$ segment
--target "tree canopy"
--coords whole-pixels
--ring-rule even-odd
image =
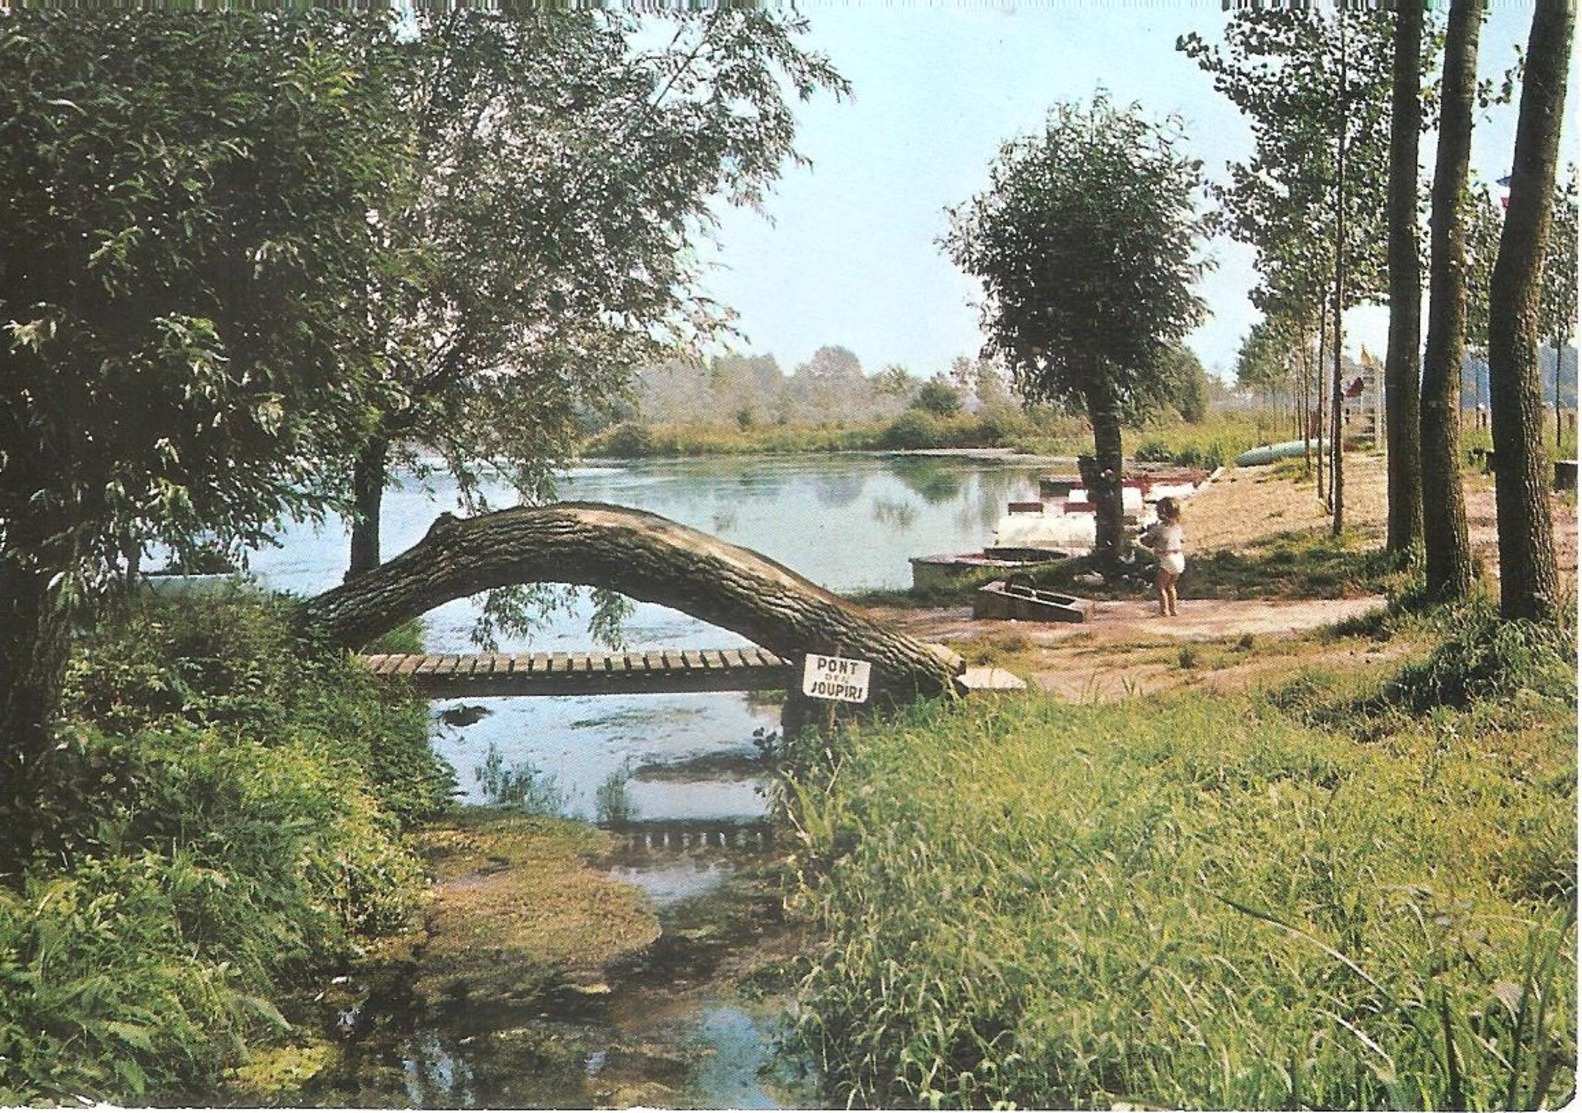
[[[1177,152],[1181,136],[1178,121],[1150,122],[1137,106],[1118,107],[1101,91],[1090,105],[1055,105],[1041,134],[1007,142],[990,168],[990,187],[950,213],[952,227],[944,243],[956,264],[983,284],[984,356],[1000,358],[1011,371],[1024,397],[1085,408],[1094,426],[1098,517],[1098,550],[1112,559],[1120,556],[1120,421],[1169,399],[1171,351],[1200,320],[1204,307],[1192,288],[1205,266],[1197,251],[1206,224],[1195,208],[1201,165]]]
[[[793,152],[794,123],[788,99],[846,86],[824,59],[796,47],[803,22],[785,15],[725,8],[640,19],[616,10],[421,13],[394,38],[401,48],[400,89],[413,110],[412,192],[380,219],[390,250],[407,264],[365,292],[368,315],[381,321],[386,344],[382,369],[395,404],[381,408],[358,460],[358,505],[364,529],[377,525],[379,491],[392,458],[420,470],[436,453],[471,502],[478,498],[477,468],[491,465],[530,496],[542,495],[553,470],[575,453],[578,413],[607,404],[627,387],[633,368],[726,328],[730,312],[698,294],[696,240],[711,233],[717,203],[755,204]],[[354,569],[378,562],[376,538],[360,549],[354,537]]]

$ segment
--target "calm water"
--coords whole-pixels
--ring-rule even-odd
[[[615,857],[609,872],[648,891],[665,933],[652,950],[614,981],[614,993],[593,1003],[535,1006],[528,1015],[391,1017],[377,1028],[407,1035],[348,1050],[320,1104],[437,1107],[583,1108],[632,1104],[695,1108],[767,1108],[818,1105],[814,1081],[773,1052],[782,1003],[723,990],[710,974],[737,948],[749,949],[776,912],[779,897],[744,867],[772,855],[766,848],[701,846],[635,845]],[[563,499],[605,502],[651,511],[763,553],[833,591],[907,586],[912,556],[977,549],[987,540],[1009,501],[1037,497],[1037,468],[956,459],[841,457],[649,462],[577,469],[560,486]],[[465,801],[487,802],[475,773],[492,749],[506,769],[531,768],[565,814],[595,821],[616,785],[627,817],[653,825],[760,819],[768,806],[753,766],[755,734],[778,729],[779,706],[754,704],[745,692],[689,695],[479,699],[466,704],[468,726],[446,726],[442,713],[462,709],[456,701],[436,702],[434,745],[456,769]],[[292,527],[280,548],[256,554],[251,569],[270,587],[309,595],[341,581],[347,556],[346,529],[336,521],[322,528]],[[623,630],[628,648],[727,648],[744,644],[740,637],[666,608],[639,603]],[[387,558],[418,541],[439,511],[457,509],[454,486],[408,484],[387,494],[382,525]],[[530,637],[501,644],[506,652],[591,650],[585,592]],[[459,599],[427,615],[427,643],[437,651],[468,652],[477,608]],[[539,1053],[546,1040],[564,1052],[551,1064]],[[501,490],[497,505],[515,502]]]
[[[1010,500],[1037,497],[1037,468],[946,458],[843,456],[823,458],[742,458],[651,462],[579,468],[564,479],[559,493],[566,500],[600,501],[651,511],[765,554],[833,591],[908,586],[911,556],[981,548]],[[508,769],[529,762],[559,789],[568,815],[595,819],[595,792],[612,778],[629,772],[628,799],[642,820],[761,815],[763,803],[750,781],[713,774],[699,781],[657,780],[643,772],[725,753],[753,754],[753,732],[778,728],[778,706],[752,706],[744,693],[665,696],[476,700],[487,714],[467,728],[436,726],[436,749],[455,766],[469,802],[484,802],[473,773],[493,745]],[[346,529],[336,520],[319,529],[295,526],[282,535],[283,547],[255,554],[252,569],[270,586],[307,595],[340,582],[347,557]],[[623,630],[629,648],[729,648],[745,644],[739,636],[664,607],[639,603]],[[428,490],[411,481],[386,495],[383,523],[385,556],[392,556],[419,540],[439,511],[457,509],[455,486],[438,480]],[[505,652],[592,650],[585,592],[567,610],[555,613],[533,637],[503,643]],[[471,600],[457,600],[428,615],[428,642],[435,651],[468,652],[477,610]],[[515,502],[499,490],[497,504]]]

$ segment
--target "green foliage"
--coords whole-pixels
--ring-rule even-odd
[[[567,798],[553,775],[544,774],[531,760],[524,760],[507,767],[497,745],[491,742],[483,761],[474,771],[475,777],[489,804],[518,809],[529,815],[557,816],[563,813]]]
[[[1575,610],[1565,623],[1501,621],[1491,601],[1480,597],[1465,606],[1452,609],[1444,620],[1448,635],[1425,660],[1404,666],[1386,692],[1389,700],[1418,712],[1441,706],[1464,708],[1481,701],[1509,701],[1526,691],[1544,699],[1574,702],[1577,694]]]
[[[1344,258],[1348,306],[1384,287],[1386,192],[1388,173],[1393,18],[1377,10],[1348,9],[1338,19],[1312,8],[1239,9],[1226,24],[1222,43],[1209,43],[1195,33],[1181,37],[1176,46],[1212,78],[1215,89],[1233,103],[1252,124],[1257,147],[1253,158],[1230,166],[1229,182],[1212,187],[1223,209],[1215,216],[1219,230],[1255,247],[1262,286],[1253,296],[1284,334],[1267,354],[1282,360],[1298,337],[1312,328],[1334,275],[1338,196],[1335,188],[1337,144],[1345,136]],[[1431,75],[1438,53],[1424,49],[1421,74]],[[1255,359],[1257,376],[1270,370],[1266,359]]]
[[[576,448],[579,413],[608,407],[620,398],[635,367],[720,332],[727,314],[697,290],[700,264],[692,245],[716,223],[716,204],[754,204],[794,154],[792,102],[847,88],[826,60],[798,44],[807,24],[794,14],[757,8],[668,12],[646,25],[622,10],[565,8],[506,12],[423,10],[375,29],[372,45],[401,44],[401,62],[390,83],[409,110],[407,195],[379,214],[389,237],[385,271],[359,301],[381,322],[388,345],[381,373],[397,388],[371,421],[369,449],[421,444],[424,452],[397,450],[405,464],[427,469],[436,453],[471,502],[484,506],[486,492],[474,461],[488,461],[528,496],[542,496]]]
[[[941,418],[948,418],[960,412],[962,408],[961,397],[950,383],[939,378],[934,378],[923,384],[910,404],[910,407]]]
[[[884,448],[905,450],[912,449],[936,448],[941,446],[942,426],[937,417],[923,409],[912,409],[903,414],[888,426],[880,439],[880,446]]]
[[[419,699],[400,699],[350,657],[306,643],[295,634],[290,600],[239,591],[231,596],[194,601],[142,595],[124,602],[114,616],[89,634],[68,670],[67,703],[73,718],[115,735],[186,725],[245,733],[262,744],[300,741],[352,764],[384,809],[405,824],[431,815],[448,805],[454,776],[431,752],[426,705]]]
[[[786,791],[805,887],[799,902],[830,940],[804,983],[796,1035],[821,1063],[831,1103],[879,1107],[1491,1108],[1557,1104],[1574,1086],[1576,983],[1574,898],[1529,886],[1521,876],[1575,836],[1575,786],[1567,776],[1531,778],[1516,754],[1537,746],[1546,769],[1574,764],[1574,739],[1557,730],[1513,737],[1510,760],[1489,761],[1487,732],[1416,728],[1372,747],[1296,723],[1266,703],[1192,697],[1084,707],[1039,697],[952,709],[936,706],[887,725],[853,729],[832,752],[803,754],[802,773]]]
[[[1042,134],[1006,143],[990,170],[990,189],[951,212],[952,227],[945,244],[955,263],[985,285],[983,324],[990,346],[1012,371],[1024,397],[1092,407],[1100,400],[1138,413],[1167,394],[1169,353],[1202,316],[1202,305],[1191,287],[1204,268],[1195,256],[1203,225],[1193,212],[1199,165],[1178,154],[1179,121],[1158,125],[1145,120],[1137,106],[1118,108],[1101,92],[1089,106],[1062,103],[1051,110]]]
[[[71,668],[67,723],[36,774],[27,820],[47,827],[39,858],[13,888],[0,890],[0,1104],[69,1100],[210,1105],[224,1073],[261,1042],[282,1039],[288,1026],[271,1001],[284,990],[349,959],[358,939],[408,927],[423,887],[423,870],[401,840],[401,821],[431,813],[447,801],[451,779],[429,750],[426,708],[418,699],[403,700],[344,656],[322,654],[293,640],[284,602],[243,594],[201,602],[139,597],[85,638]]]
[[[616,824],[632,822],[638,818],[638,810],[631,799],[628,788],[631,777],[630,767],[623,767],[614,771],[595,790],[595,814],[597,822],[604,824]]]
[[[0,517],[31,524],[42,516],[55,528],[8,530],[0,559],[90,576],[118,562],[131,532],[184,546],[206,530],[224,544],[261,533],[282,512],[312,513],[324,506],[326,470],[316,463],[342,454],[371,397],[364,359],[374,343],[366,320],[343,309],[370,271],[378,237],[366,214],[383,206],[393,184],[391,139],[402,115],[377,79],[383,55],[350,48],[333,28],[377,19],[298,10],[193,19],[189,13],[18,12],[0,22],[0,111],[11,156],[0,165],[0,318],[12,323],[0,346],[0,411],[9,415],[0,435],[10,449],[0,460]]]

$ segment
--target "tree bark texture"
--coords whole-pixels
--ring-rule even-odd
[[[71,644],[72,625],[69,608],[50,570],[27,565],[15,554],[27,551],[23,530],[28,530],[28,522],[16,519],[9,524],[14,549],[9,554],[0,552],[0,876],[14,876],[31,854],[38,833],[36,807],[39,767],[52,748],[54,719],[58,713]]]
[[[303,618],[333,643],[352,649],[446,601],[513,584],[547,582],[609,588],[636,599],[668,606],[739,634],[789,660],[809,653],[853,657],[871,661],[871,702],[896,702],[951,692],[962,662],[867,618],[845,602],[773,560],[653,514],[599,503],[564,503],[538,508],[513,508],[464,520],[442,513],[420,543],[380,566],[303,603]]]
[[[1110,392],[1101,386],[1087,392],[1087,406],[1093,431],[1095,452],[1091,463],[1079,469],[1095,514],[1095,538],[1094,555],[1102,569],[1116,569],[1126,551],[1124,534],[1122,421],[1118,405]]]
[[[1542,443],[1543,415],[1538,366],[1541,265],[1551,222],[1551,204],[1575,14],[1572,0],[1537,0],[1529,43],[1513,160],[1509,205],[1490,288],[1489,352],[1491,429],[1496,460],[1495,478],[1502,616],[1508,619],[1550,620],[1560,613],[1559,583],[1548,494],[1547,462]]]
[[[1465,598],[1470,594],[1474,575],[1460,465],[1460,372],[1465,353],[1466,301],[1466,219],[1462,201],[1467,179],[1476,85],[1480,5],[1476,0],[1452,0],[1446,31],[1440,129],[1432,194],[1429,320],[1423,370],[1420,440],[1422,460],[1426,592],[1429,598],[1442,601]]]
[[[348,579],[377,566],[381,560],[380,519],[383,493],[388,479],[387,465],[389,442],[384,436],[373,436],[362,445],[353,464],[353,491],[354,513],[351,532]]]
[[[1396,6],[1394,44],[1388,227],[1389,321],[1385,370],[1387,473],[1387,551],[1407,555],[1421,542],[1423,526],[1421,459],[1419,451],[1422,283],[1417,215],[1419,138],[1422,122],[1420,75],[1424,15],[1422,3],[1408,0]]]
[[[1339,121],[1336,164],[1336,177],[1334,309],[1335,317],[1333,404],[1332,423],[1334,427],[1331,472],[1333,521],[1331,530],[1336,537],[1341,534],[1344,518],[1343,465],[1344,439],[1342,376],[1343,317],[1345,308],[1346,242],[1346,184],[1349,116],[1348,111],[1348,78],[1346,30],[1346,11],[1343,7],[1339,20]]]

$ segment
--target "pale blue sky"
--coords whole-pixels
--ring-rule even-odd
[[[825,3],[802,4],[812,29],[804,44],[825,53],[853,84],[853,96],[841,103],[826,95],[799,107],[798,148],[814,165],[788,169],[764,207],[773,222],[747,211],[725,213],[710,292],[739,313],[747,353],[773,353],[787,372],[826,343],[854,350],[869,374],[893,362],[924,378],[979,349],[975,284],[957,271],[936,243],[948,226],[945,210],[985,188],[989,164],[1004,139],[1037,131],[1055,101],[1088,100],[1101,85],[1119,102],[1137,101],[1154,118],[1174,113],[1184,118],[1190,148],[1213,178],[1250,151],[1250,130],[1193,63],[1174,49],[1177,36],[1193,31],[1215,38],[1227,19],[1217,0],[1060,0],[1042,5]],[[1209,249],[1219,266],[1200,285],[1211,318],[1189,341],[1208,367],[1231,373],[1241,338],[1255,316],[1245,294],[1254,280],[1249,248],[1216,240]],[[1512,64],[1516,42],[1525,43],[1531,9],[1527,0],[1496,0],[1482,37],[1481,68],[1493,76]],[[1515,106],[1475,132],[1474,165],[1490,182],[1508,172]],[[1348,321],[1348,346],[1383,351],[1385,313],[1363,309]],[[1569,104],[1565,160],[1576,160],[1575,104]],[[1425,168],[1432,163],[1432,136],[1424,145]]]

